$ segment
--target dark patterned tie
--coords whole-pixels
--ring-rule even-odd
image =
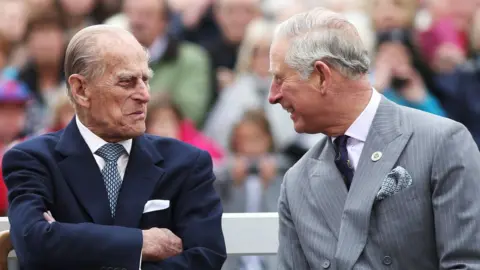
[[[125,148],[121,144],[113,143],[107,143],[97,150],[96,154],[104,159],[106,163],[104,168],[102,169],[102,173],[107,192],[108,197],[110,205],[111,213],[112,217],[114,217],[116,208],[117,200],[120,188],[122,184],[122,180],[118,169],[117,162],[118,158],[124,153],[126,152]]]
[[[342,175],[346,185],[349,190],[354,175],[354,171],[352,162],[349,158],[347,148],[347,142],[350,137],[346,135],[342,135],[338,137],[334,141],[336,148],[336,152],[335,163],[338,169]]]

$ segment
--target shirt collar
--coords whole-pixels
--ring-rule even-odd
[[[77,126],[81,135],[87,144],[90,150],[93,154],[101,147],[106,144],[108,143],[102,139],[95,134],[84,125],[81,122],[78,117],[75,117]],[[132,145],[132,139],[130,139],[123,141],[117,143],[121,144],[124,147],[128,155],[130,154]]]
[[[369,102],[365,108],[348,129],[344,134],[359,141],[365,142],[377,110],[379,106],[381,100],[381,96],[376,90],[372,88],[372,94]]]
[[[369,102],[365,108],[362,112],[350,126],[344,134],[361,142],[365,142],[377,110],[379,106],[381,100],[381,96],[376,89],[372,88],[372,94]],[[336,137],[332,137],[332,141],[334,141]]]

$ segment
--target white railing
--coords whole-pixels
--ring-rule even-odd
[[[222,218],[222,225],[226,243],[227,253],[230,255],[269,255],[276,254],[278,245],[278,213],[225,213]],[[0,217],[0,231],[7,230],[11,227],[7,217]],[[11,251],[10,255],[9,270],[19,269],[15,263],[15,253]]]

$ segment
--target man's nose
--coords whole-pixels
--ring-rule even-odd
[[[278,103],[281,97],[281,91],[279,91],[279,88],[272,85],[269,92],[268,100],[270,104],[274,104]]]
[[[137,91],[136,99],[145,103],[148,103],[150,99],[150,89],[148,83],[141,81],[139,88]]]

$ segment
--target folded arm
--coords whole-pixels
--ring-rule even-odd
[[[450,127],[439,144],[435,154],[432,171],[432,200],[434,213],[437,250],[439,257],[439,269],[480,269],[480,166],[480,153],[467,129],[458,123]]]
[[[215,191],[213,185],[215,179],[212,169],[212,162],[208,153],[201,151],[189,176],[184,183],[183,189],[178,199],[178,203],[174,206],[175,220],[174,219],[175,227],[172,232],[182,239],[184,250],[181,254],[169,258],[158,263],[144,263],[141,270],[166,269],[191,269],[214,270],[220,270],[226,258],[226,250],[224,238],[221,225],[221,220],[223,212],[219,197]]]
[[[33,155],[21,150],[14,148],[6,153],[3,160],[3,173],[5,182],[9,192],[9,199],[10,207],[8,213],[11,226],[11,238],[18,257],[22,264],[33,265],[40,268],[65,269],[92,269],[106,267],[133,269],[138,269],[143,240],[142,233],[139,229],[100,225],[89,223],[71,224],[59,222],[50,223],[44,218],[43,213],[48,211],[53,204],[52,187],[49,178],[51,177],[47,168],[40,160]]]

